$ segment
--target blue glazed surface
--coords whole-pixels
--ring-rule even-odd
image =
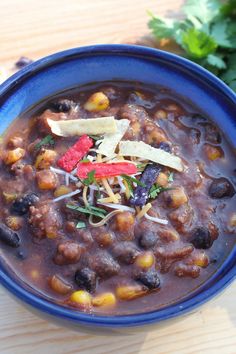
[[[169,53],[143,47],[124,45],[98,45],[89,47],[77,48],[58,53],[35,62],[11,77],[5,83],[0,86],[0,134],[4,131],[14,119],[39,101],[58,92],[96,81],[117,80],[139,81],[145,84],[156,84],[169,88],[200,108],[203,114],[208,114],[220,127],[222,131],[226,134],[232,145],[236,149],[236,95],[222,82],[207,71],[189,61]],[[159,310],[143,314],[123,316],[113,316],[109,317],[85,314],[61,307],[46,300],[26,290],[18,283],[13,280],[4,267],[0,265],[0,282],[13,294],[31,307],[56,319],[90,327],[120,328],[130,326],[138,326],[157,322],[177,316],[191,311],[217,294],[233,281],[236,276],[236,247],[223,264],[211,278],[182,301]]]

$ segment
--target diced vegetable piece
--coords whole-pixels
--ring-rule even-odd
[[[59,188],[58,186],[54,192],[54,195],[56,198],[69,193],[73,190],[69,187],[64,185],[60,185]]]
[[[5,225],[6,224],[0,223],[0,241],[11,247],[12,247],[16,248],[20,246],[20,239],[17,233],[12,230]]]
[[[78,305],[85,307],[90,307],[92,302],[92,300],[91,296],[88,292],[83,290],[79,290],[72,293],[70,297],[70,301]]]
[[[135,261],[136,266],[141,267],[139,268],[147,269],[151,267],[154,263],[155,259],[153,253],[151,252],[143,252],[142,254],[138,255],[138,256]]]
[[[183,165],[181,159],[177,156],[171,154],[159,148],[155,148],[143,142],[139,141],[121,141],[119,145],[119,154],[123,156],[133,156],[152,161],[160,164],[166,166],[170,167],[178,171],[182,172],[183,170]]]
[[[146,186],[142,186],[138,185],[134,191],[134,195],[130,200],[131,205],[137,206],[141,206],[145,205],[149,195],[149,192],[152,186],[155,182],[161,170],[160,166],[156,164],[150,164],[148,165],[147,165],[141,176],[140,181]]]
[[[50,126],[51,130],[55,135],[67,137],[70,136],[81,136],[85,134],[90,135],[99,135],[115,133],[117,131],[117,127],[116,122],[113,116],[109,117],[102,117],[98,119],[97,118],[83,119],[65,120],[55,121],[47,118],[48,125]]]
[[[174,189],[172,189],[165,192],[165,198],[167,206],[171,208],[177,208],[184,204],[185,204],[188,202],[188,198],[183,187],[177,187]]]
[[[5,221],[7,226],[11,229],[15,231],[18,231],[23,225],[23,219],[21,217],[15,216],[8,216]]]
[[[16,199],[13,203],[11,207],[11,211],[14,213],[19,215],[23,215],[27,213],[31,205],[35,204],[39,199],[39,197],[34,193],[30,193]]]
[[[79,139],[73,146],[69,148],[66,152],[57,162],[58,166],[65,170],[65,171],[70,172],[74,169],[77,163],[87,154],[89,150],[93,145],[93,140],[89,137],[86,135],[82,135]]]
[[[84,179],[88,177],[88,173],[92,172],[90,171],[95,171],[94,177],[96,178],[111,177],[118,176],[124,174],[131,175],[137,173],[137,169],[135,165],[133,163],[125,162],[118,162],[116,163],[79,163],[78,166],[77,171],[77,175],[80,179]]]
[[[13,150],[9,150],[5,153],[4,160],[5,164],[12,164],[20,160],[25,154],[25,150],[19,147]]]
[[[124,135],[128,128],[130,123],[130,121],[126,119],[123,119],[116,122],[117,128],[117,132],[112,134],[105,134],[104,138],[98,149],[98,153],[102,154],[106,156],[111,156],[114,154],[116,147]]]
[[[106,307],[115,305],[116,301],[116,298],[114,294],[110,292],[106,292],[108,293],[103,293],[98,295],[92,299],[92,305],[95,306],[101,306]]]
[[[52,190],[56,188],[57,186],[57,176],[52,171],[48,170],[43,170],[36,173],[36,177],[38,185],[38,188],[42,190]]]
[[[72,286],[71,285],[67,283],[58,276],[57,275],[53,275],[49,280],[49,284],[52,289],[53,290],[57,293],[62,295],[66,295],[67,294],[72,290]]]
[[[147,288],[138,284],[134,285],[121,285],[116,288],[116,294],[119,300],[132,300],[139,297],[144,295],[147,291]]]
[[[84,105],[84,109],[91,112],[98,112],[107,109],[109,106],[109,100],[107,96],[102,92],[97,92],[93,94],[92,94],[89,98]]]
[[[55,161],[57,156],[57,152],[53,150],[48,149],[44,149],[46,150],[41,151],[37,156],[35,163],[35,167],[38,169],[45,169],[50,167]]]
[[[205,154],[206,154],[209,160],[213,161],[224,156],[223,149],[222,151],[221,147],[214,146],[209,144],[205,144],[204,147]]]

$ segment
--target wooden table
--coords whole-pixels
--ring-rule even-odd
[[[171,324],[162,325],[145,332],[127,336],[96,336],[75,332],[59,327],[40,319],[29,312],[10,298],[4,289],[0,287],[0,354],[23,354],[34,353],[59,354],[86,353],[90,354],[119,353],[194,354],[236,354],[236,303],[235,299],[236,283],[222,295],[193,314],[178,320]],[[0,67],[6,67],[9,76],[14,70],[14,63],[22,55],[35,59],[57,51],[77,46],[98,43],[115,43],[126,42],[144,35],[148,32],[146,25],[147,19],[146,10],[149,9],[162,15],[168,12],[172,15],[177,13],[182,0],[95,0],[89,1],[73,0],[0,0]]]

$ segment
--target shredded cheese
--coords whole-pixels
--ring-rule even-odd
[[[109,197],[105,197],[107,198],[102,198],[98,199],[98,202],[103,203],[111,203],[113,202],[113,198]],[[117,194],[114,194],[116,198],[120,200],[121,198],[120,194],[116,193]]]
[[[161,219],[157,217],[153,217],[149,215],[146,213],[145,213],[144,217],[149,220],[163,225],[167,225],[168,224],[168,220],[164,219]]]
[[[58,197],[52,200],[53,202],[57,202],[66,198],[68,198],[80,193],[82,191],[79,189],[76,190],[71,192]]]
[[[110,196],[113,203],[118,203],[118,199],[113,192],[106,178],[102,178],[101,180],[104,187],[108,195]]]
[[[116,133],[110,134],[106,134],[105,133],[104,138],[99,146],[98,151],[100,153],[103,155],[110,157],[110,156],[114,155],[114,154],[116,147],[126,132],[129,126],[130,122],[130,121],[126,119],[124,119],[116,121],[117,129]]]
[[[151,203],[148,203],[142,207],[141,211],[139,211],[138,215],[137,213],[137,218],[140,219],[147,213],[147,211],[151,209],[152,205]]]
[[[120,210],[115,210],[111,212],[104,217],[100,222],[94,223],[93,221],[93,217],[91,214],[89,217],[89,224],[93,226],[94,227],[98,227],[102,226],[107,223],[107,221],[115,215],[123,211]]]
[[[108,203],[98,202],[99,206],[100,205],[114,209],[116,209],[122,211],[129,211],[133,213],[135,213],[135,209],[127,206],[125,205],[118,204]]]
[[[87,196],[88,186],[84,186],[83,190],[83,194],[82,195],[85,206],[88,207],[89,205],[87,198]]]
[[[109,117],[102,117],[98,119],[97,118],[83,119],[65,120],[55,121],[47,118],[48,125],[50,126],[51,130],[55,135],[67,137],[70,136],[76,136],[76,135],[80,136],[84,134],[92,135],[96,135],[111,134],[117,132],[117,125],[115,120],[113,116]]]
[[[183,164],[180,158],[165,151],[164,150],[155,148],[141,141],[121,141],[119,145],[119,154],[125,156],[134,156],[149,160],[160,164],[166,166],[170,167],[180,172],[184,171],[183,170]]]

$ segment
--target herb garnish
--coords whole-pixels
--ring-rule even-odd
[[[78,229],[81,229],[86,227],[86,223],[82,221],[78,221],[76,225],[77,230]]]
[[[90,171],[87,175],[87,178],[83,179],[82,182],[84,185],[88,186],[94,183],[95,181],[95,175],[96,171],[94,170]]]
[[[85,214],[92,215],[102,218],[106,217],[107,211],[101,208],[90,206],[86,207],[82,207],[78,205],[68,204],[66,204],[66,207],[73,210],[80,212]]]
[[[188,0],[183,7],[183,11],[186,17],[185,19],[181,20],[166,19],[149,13],[151,19],[148,24],[154,35],[159,39],[172,39],[184,50],[183,55],[196,62],[212,72],[223,80],[236,92],[236,0],[228,0],[223,3],[217,0]]]
[[[159,184],[154,184],[151,188],[149,192],[149,198],[154,199],[162,192],[174,189],[175,188],[167,188],[157,185]]]
[[[35,149],[38,150],[43,146],[45,145],[54,146],[55,142],[52,136],[50,135],[48,135],[44,137],[40,142],[35,145]]]
[[[174,180],[174,173],[173,172],[169,172],[168,175],[168,182],[173,182]]]

